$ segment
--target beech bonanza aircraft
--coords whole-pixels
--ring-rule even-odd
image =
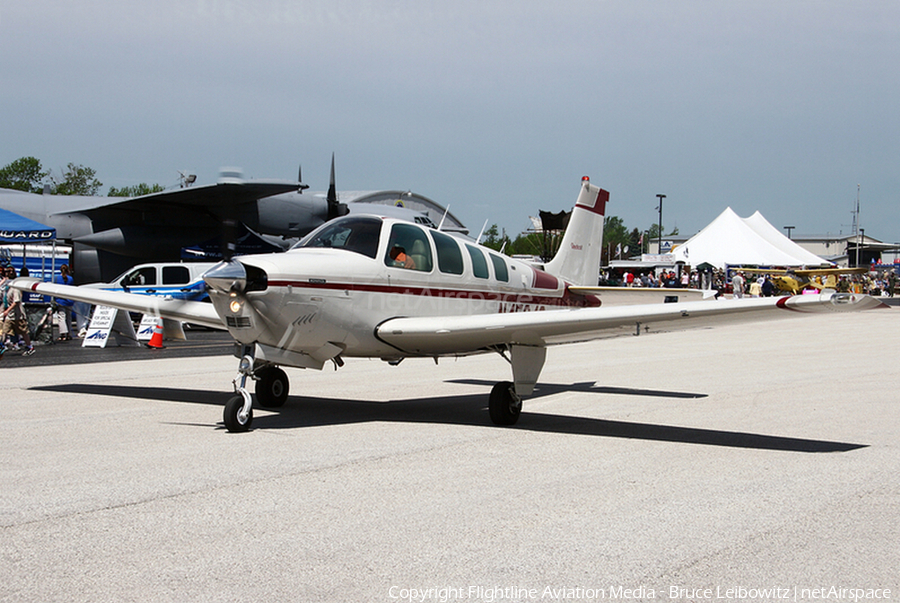
[[[394,366],[407,357],[459,356],[495,352],[510,361],[513,380],[496,383],[489,396],[489,416],[496,425],[513,425],[519,417],[523,398],[531,394],[542,370],[548,345],[589,340],[617,332],[643,333],[668,328],[766,317],[793,312],[820,312],[862,309],[883,305],[873,298],[847,294],[609,306],[606,300],[614,294],[597,287],[604,215],[609,193],[584,180],[559,252],[543,271],[457,237],[405,221],[381,216],[351,215],[337,218],[314,231],[285,253],[235,257],[222,262],[204,275],[212,303],[171,300],[119,292],[99,291],[18,279],[16,288],[226,329],[238,343],[239,370],[234,382],[235,394],[225,403],[224,422],[229,432],[245,431],[251,427],[253,402],[246,380],[255,380],[256,402],[263,407],[280,407],[288,397],[289,381],[281,366],[320,369],[329,361],[339,368],[347,357],[381,358]]]

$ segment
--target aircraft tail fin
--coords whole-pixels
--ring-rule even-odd
[[[585,177],[561,244],[556,256],[544,266],[546,271],[576,286],[596,286],[598,282],[601,256],[604,219],[606,206],[609,199],[609,192],[593,185]]]

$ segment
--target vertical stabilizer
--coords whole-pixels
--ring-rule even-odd
[[[600,266],[604,219],[606,206],[610,193],[591,184],[588,179],[584,178],[579,196],[574,207],[569,223],[557,254],[545,267],[546,271],[576,286],[596,286],[598,282]]]

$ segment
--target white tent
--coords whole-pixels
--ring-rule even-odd
[[[726,265],[767,266],[821,266],[830,263],[807,251],[783,235],[768,222],[758,211],[748,218],[742,219],[729,207],[712,222],[693,237],[673,250],[676,260],[694,266],[707,263],[722,269]]]

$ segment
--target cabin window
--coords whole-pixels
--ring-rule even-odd
[[[485,279],[489,278],[488,265],[483,253],[477,248],[467,244],[466,247],[472,262],[474,276],[478,278]]]
[[[436,231],[431,233],[435,243],[438,262],[438,266],[441,272],[458,275],[463,274],[463,260],[461,251],[458,244],[452,237]]]
[[[364,255],[371,258],[376,259],[382,220],[375,218],[358,218],[354,217],[335,221],[315,232],[298,246],[310,248],[324,248],[343,249]]]
[[[156,285],[156,268],[151,266],[138,269],[126,275],[121,281],[121,285],[125,287],[142,286],[147,286]]]
[[[162,269],[162,285],[173,285],[188,284],[190,281],[190,274],[188,268],[184,266],[164,266]]]
[[[489,254],[494,270],[496,280],[504,282],[508,282],[509,278],[507,266],[503,258],[497,255]]]
[[[431,272],[433,264],[431,246],[425,233],[422,229],[411,224],[397,223],[392,227],[385,260],[387,266],[396,267],[419,271]]]

